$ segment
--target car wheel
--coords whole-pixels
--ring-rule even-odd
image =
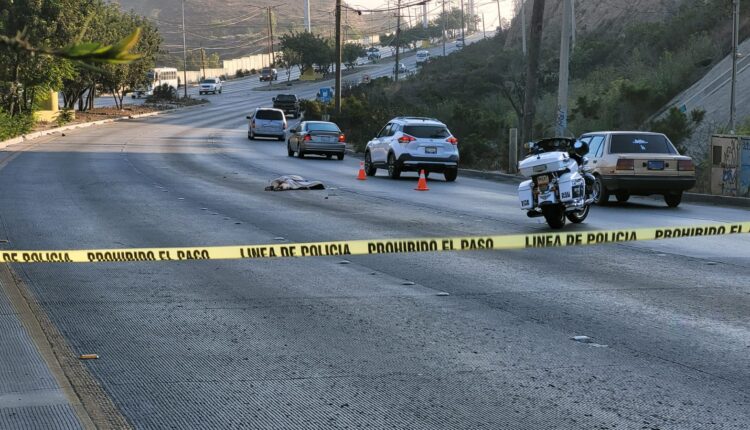
[[[566,214],[567,219],[573,223],[580,223],[584,221],[588,215],[590,211],[590,206],[586,204],[585,208],[579,211],[571,212]]]
[[[397,163],[397,162],[393,153],[390,153],[388,157],[388,173],[391,179],[399,179],[401,174],[401,170]]]
[[[364,166],[365,172],[367,176],[375,176],[377,169],[373,164],[371,159],[371,155],[369,151],[365,154]]]
[[[563,228],[566,222],[566,217],[564,207],[560,205],[548,205],[542,207],[542,211],[545,218],[549,226],[553,229],[559,229]]]
[[[676,192],[667,194],[664,195],[664,199],[668,207],[672,208],[677,207],[681,202],[682,194],[681,190],[680,192]]]
[[[628,201],[630,197],[629,193],[625,191],[620,191],[615,193],[616,200],[620,203],[624,203]]]
[[[344,160],[345,156],[345,152],[344,154],[343,152],[338,154],[337,155],[338,160]]]
[[[458,173],[458,169],[456,168],[452,168],[450,169],[446,169],[444,172],[444,176],[446,181],[449,182],[453,182],[456,180]]]
[[[294,151],[291,148],[291,144],[292,143],[288,142],[287,147],[288,156],[291,157],[295,156],[294,155]]]
[[[254,140],[255,138],[254,134],[251,130],[249,131],[248,132],[248,139],[250,140]]]
[[[596,180],[594,184],[593,195],[594,200],[596,204],[602,206],[607,204],[609,199],[609,192],[604,185],[601,177],[596,175]]]
[[[301,147],[300,146],[297,150],[297,157],[301,159],[302,158],[305,156],[303,151]]]

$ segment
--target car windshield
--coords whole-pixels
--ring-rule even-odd
[[[321,131],[340,132],[339,128],[335,124],[328,122],[315,122],[306,124],[309,131]]]
[[[261,73],[264,74],[271,74],[271,69],[265,68],[263,69],[262,69]]]
[[[616,154],[623,153],[641,153],[664,154],[676,154],[677,152],[669,141],[663,135],[655,134],[614,134],[611,138],[610,153]]]
[[[439,125],[408,125],[404,127],[404,133],[412,136],[418,138],[431,138],[436,139],[447,138],[451,136],[450,132],[448,130],[445,126]]]
[[[284,116],[282,112],[275,110],[266,109],[258,110],[255,116],[256,119],[267,120],[283,120]]]
[[[280,95],[279,95],[275,98],[279,101],[294,101],[296,100],[296,96],[294,95],[288,95],[282,94]]]
[[[206,84],[211,84],[216,83],[216,80],[214,79],[205,79],[200,82]]]

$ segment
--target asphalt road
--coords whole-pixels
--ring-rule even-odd
[[[557,249],[534,249],[522,251],[379,255],[338,258],[81,265],[49,264],[13,266],[75,353],[98,353],[101,358],[85,365],[135,429],[309,428],[490,429],[746,429],[750,427],[750,239],[745,235]],[[415,192],[416,174],[392,182],[381,170],[378,177],[355,181],[359,159],[289,158],[281,141],[247,141],[245,116],[252,107],[270,103],[271,92],[251,91],[252,81],[231,81],[209,106],[40,138],[14,158],[0,166],[0,216],[7,249],[49,249],[218,245],[377,238],[542,232],[548,227],[519,210],[514,185],[464,177],[451,184],[432,174],[428,192]],[[747,210],[687,204],[670,210],[659,200],[633,198],[630,204],[594,209],[584,225],[565,227],[570,231],[748,220]],[[269,180],[281,174],[297,174],[325,182],[324,191],[265,192]],[[314,93],[320,84],[298,87],[298,94]],[[572,341],[575,335],[591,336],[594,344]]]

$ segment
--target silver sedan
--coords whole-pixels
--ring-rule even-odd
[[[288,156],[292,157],[296,153],[299,158],[303,158],[307,154],[325,155],[329,159],[335,154],[339,160],[344,160],[345,150],[345,137],[338,126],[334,123],[325,121],[304,121],[290,130],[287,147],[288,151]]]

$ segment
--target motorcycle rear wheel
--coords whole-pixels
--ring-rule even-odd
[[[559,205],[552,205],[548,206],[543,206],[542,211],[543,215],[549,226],[553,229],[559,229],[563,228],[566,222],[566,215],[563,206]]]

